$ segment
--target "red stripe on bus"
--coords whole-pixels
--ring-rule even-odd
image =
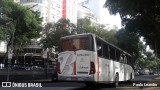
[[[74,63],[74,75],[76,75],[76,60]],[[76,77],[74,77],[74,80],[78,80],[78,78]]]
[[[99,65],[100,67],[99,62],[99,57],[97,57],[98,69],[97,76],[97,80],[98,82],[100,80],[100,76]]]
[[[74,75],[76,75],[76,60],[74,63]]]

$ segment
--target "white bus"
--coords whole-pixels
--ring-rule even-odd
[[[80,81],[85,82],[87,86],[91,86],[96,84],[99,83],[114,83],[115,86],[117,86],[119,81],[124,81],[129,80],[134,78],[134,71],[130,64],[131,64],[131,55],[127,53],[119,48],[111,44],[99,37],[94,34],[88,33],[84,33],[86,34],[80,34],[62,37],[61,40],[60,52],[58,55],[58,80],[63,81]]]

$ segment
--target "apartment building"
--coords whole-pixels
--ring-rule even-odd
[[[72,23],[76,24],[77,22],[77,0],[62,0],[62,18],[65,19],[69,19],[71,22]]]
[[[35,11],[39,11],[41,13],[41,17],[43,17],[43,20],[42,25],[44,25],[49,22],[55,22],[61,18],[61,9],[62,11],[61,6],[62,8],[61,0],[20,0],[20,4],[21,4],[28,7],[32,7],[34,8],[30,8]]]
[[[99,18],[88,8],[86,6],[78,5],[77,18],[77,19],[86,18],[90,19],[92,23],[92,24],[96,25],[95,24],[99,23]]]

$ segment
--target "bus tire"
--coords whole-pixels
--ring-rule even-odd
[[[114,87],[118,87],[119,77],[118,73],[117,72],[115,76]]]
[[[126,82],[129,83],[131,83],[132,78],[132,74],[131,72],[130,76]]]

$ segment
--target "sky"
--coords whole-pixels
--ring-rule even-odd
[[[120,15],[119,14],[115,15],[110,15],[108,9],[106,8],[101,7],[100,9],[102,9],[100,10],[104,12],[100,12],[102,20],[101,18],[100,23],[105,24],[109,24],[110,27],[114,27],[112,26],[115,25],[118,27],[119,30],[121,27],[121,22]],[[104,4],[106,0],[101,0],[101,5],[105,5]],[[78,2],[87,1],[85,0],[78,0]]]
[[[113,25],[116,25],[118,28],[119,30],[121,27],[121,19],[119,14],[115,15],[110,15],[108,10],[106,9],[108,8],[103,8],[101,9],[105,12],[101,12],[101,16],[102,14],[101,18],[102,16],[103,20],[101,20],[103,24],[109,24],[109,26],[113,27]]]

